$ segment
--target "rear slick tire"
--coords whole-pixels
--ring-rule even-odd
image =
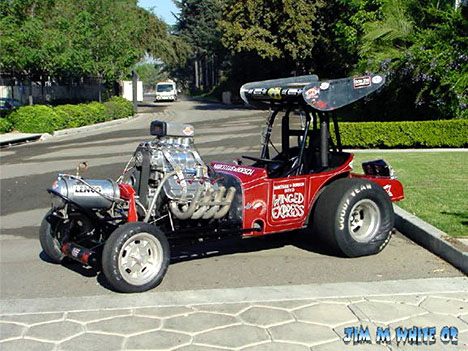
[[[134,222],[123,225],[114,231],[106,242],[104,246],[102,258],[102,268],[105,276],[112,287],[119,292],[130,293],[147,291],[155,287],[160,284],[167,270],[170,259],[170,247],[166,237],[163,232],[153,225],[141,222]]]
[[[321,240],[338,252],[348,257],[355,257],[371,255],[379,252],[389,243],[394,224],[394,213],[390,198],[381,186],[371,181],[355,178],[346,178],[332,182],[322,193],[316,203],[313,216],[313,232],[318,234]]]

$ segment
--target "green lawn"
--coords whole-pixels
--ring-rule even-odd
[[[378,158],[386,160],[395,170],[398,178],[403,184],[405,191],[405,199],[397,203],[401,207],[452,236],[468,235],[468,152],[396,152],[386,153],[377,151],[370,153],[356,153],[354,166],[357,173],[362,173],[361,162]]]

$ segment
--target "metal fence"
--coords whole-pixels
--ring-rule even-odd
[[[96,80],[90,79],[74,81],[66,83],[52,80],[42,81],[21,80],[7,77],[0,77],[0,97],[13,99],[18,101],[21,105],[34,104],[50,104],[54,105],[68,103],[75,103],[104,100],[110,95],[119,94],[119,88],[114,86],[112,89],[107,89]]]

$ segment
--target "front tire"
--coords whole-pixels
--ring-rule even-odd
[[[102,261],[102,266],[104,274],[113,288],[120,292],[141,292],[149,290],[160,284],[167,270],[170,259],[170,249],[168,241],[163,232],[153,225],[141,222],[128,223],[120,227],[111,234],[104,247]]]
[[[320,196],[314,208],[313,221],[313,233],[318,233],[319,237],[333,249],[338,251],[348,257],[357,257],[375,254],[381,251],[389,242],[394,223],[394,213],[390,198],[380,185],[364,179],[347,178],[336,181],[329,185]]]
[[[61,251],[61,245],[56,235],[57,222],[54,226],[46,219],[52,214],[53,210],[49,210],[44,217],[41,223],[39,234],[39,238],[41,246],[43,251],[48,257],[52,263],[60,264],[65,256]]]

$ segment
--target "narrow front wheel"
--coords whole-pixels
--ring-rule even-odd
[[[109,282],[117,291],[124,292],[142,292],[153,288],[160,284],[167,270],[170,259],[170,250],[168,241],[163,232],[155,226],[140,222],[135,222],[126,224],[114,231],[106,242],[104,247],[102,260],[103,272]]]
[[[51,217],[53,212],[52,210],[49,210],[44,217],[41,223],[39,234],[39,238],[42,249],[52,263],[61,263],[65,255],[61,252],[61,245],[58,238],[59,232],[58,228],[60,220],[52,221]]]

